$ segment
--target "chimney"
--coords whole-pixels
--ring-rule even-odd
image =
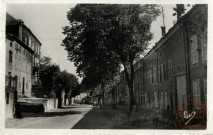
[[[161,26],[162,37],[163,36],[164,36],[166,32],[166,27],[165,26]]]
[[[184,4],[176,4],[177,10],[177,21],[180,19],[181,15],[185,13],[185,9]]]

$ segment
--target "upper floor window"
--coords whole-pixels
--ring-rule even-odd
[[[19,47],[17,43],[16,42],[15,47],[16,53],[18,53]]]
[[[27,37],[23,38],[25,39],[24,42],[27,46],[28,44]]]
[[[205,29],[204,32],[202,32],[200,36],[201,40],[202,52],[202,60],[205,61],[207,60],[207,32]]]
[[[199,57],[198,54],[198,50],[197,52],[198,48],[198,44],[197,39],[198,41],[197,36],[198,35],[194,35],[190,38],[191,50],[191,63],[194,64],[198,64]]]
[[[10,47],[12,47],[12,42],[10,42]]]
[[[169,70],[172,70],[172,61],[170,59],[168,62],[168,66]]]
[[[12,63],[13,53],[10,49],[9,54],[9,63]]]
[[[153,82],[156,83],[157,81],[157,72],[156,67],[154,67],[153,72]]]
[[[28,45],[29,43],[29,47],[31,47],[31,40],[30,37],[28,41],[29,41]]]

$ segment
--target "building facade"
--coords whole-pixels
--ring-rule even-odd
[[[134,92],[135,102],[137,106],[152,108],[156,107],[162,110],[166,110],[170,109],[174,112],[179,104],[180,104],[187,99],[197,99],[207,104],[207,16],[207,5],[195,5],[192,9],[179,19],[169,31],[163,35],[159,42],[145,55],[143,59],[136,63],[134,67],[135,68],[134,83]]]
[[[31,97],[32,95],[32,85],[34,81],[37,76],[33,74],[33,69],[36,64],[37,66],[39,62],[40,52],[41,43],[39,41],[26,25],[24,25],[23,21],[19,20],[16,19],[9,14],[7,12],[6,17],[6,43],[5,76],[5,87],[6,95],[5,93],[6,103],[6,111],[11,113],[5,113],[9,115],[8,116],[8,117],[12,117],[14,112],[14,106],[17,100],[17,98],[27,97]]]

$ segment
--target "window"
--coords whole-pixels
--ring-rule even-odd
[[[160,72],[160,66],[158,66],[158,74],[157,72],[158,76],[158,82],[160,82],[160,77],[161,79]]]
[[[207,37],[206,30],[203,32],[202,32],[200,37],[201,39],[202,53],[202,60],[205,61],[207,60]]]
[[[194,80],[193,83],[193,93],[194,99],[200,100],[200,81],[198,80]]]
[[[196,50],[198,50],[197,35],[193,35],[190,39],[191,45],[191,60],[192,64],[198,64],[198,59],[199,59],[198,55],[198,51]]]
[[[164,100],[165,110],[167,107],[168,103],[168,99],[167,92],[164,92]]]
[[[167,79],[166,70],[166,63],[163,64],[163,69],[164,81],[168,80]]]
[[[6,104],[9,104],[9,93],[6,93]]]
[[[10,47],[12,47],[12,42],[10,42]]]
[[[147,105],[148,101],[148,96],[146,91],[145,94],[145,104],[143,105]]]
[[[10,49],[9,54],[9,63],[12,63],[13,53]]]
[[[29,37],[29,47],[31,47],[31,39]]]
[[[26,89],[28,89],[28,81],[26,84]]]
[[[204,90],[205,102],[207,105],[207,80],[204,80]]]
[[[169,70],[172,70],[172,61],[170,59],[168,62],[168,66]]]
[[[157,81],[157,72],[156,67],[154,67],[153,72],[153,76],[154,80],[153,80],[155,84]]]
[[[151,84],[153,79],[151,78],[153,78],[152,71],[151,69],[149,72],[149,83]]]
[[[160,71],[161,71],[160,75],[161,77],[160,81],[164,81],[164,73],[163,64],[161,64],[160,67]]]
[[[160,108],[163,108],[164,106],[164,92],[161,91],[160,98]]]
[[[21,54],[22,49],[21,45],[20,47],[19,45],[19,51]]]
[[[28,41],[26,36],[25,39],[24,43],[27,45],[28,45]]]

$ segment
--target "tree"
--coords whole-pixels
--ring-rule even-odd
[[[65,71],[58,72],[55,78],[54,83],[55,83],[54,88],[56,95],[58,99],[58,107],[61,108],[62,104],[62,93],[63,91],[65,92],[65,96],[67,99],[69,95],[75,87],[79,84],[78,79],[74,74],[68,73],[68,72],[64,70]]]
[[[57,75],[60,71],[60,70],[59,66],[54,64],[50,65],[49,63],[42,63],[44,64],[40,64],[39,69],[39,78],[40,78],[43,89],[45,95],[49,95],[51,93],[53,94],[54,93],[55,81]]]
[[[94,76],[101,79],[104,74],[96,75],[96,73],[103,73],[101,71],[102,69],[106,73],[112,73],[112,75],[116,72],[113,71],[119,69],[119,64],[122,64],[124,68],[127,82],[128,83],[130,99],[130,106],[129,110],[130,114],[131,114],[134,103],[133,85],[134,71],[134,63],[136,56],[145,50],[149,43],[152,38],[152,34],[150,31],[151,24],[160,14],[160,10],[159,6],[155,5],[120,5],[112,4],[114,5],[100,4],[79,4],[68,12],[67,17],[70,22],[71,26],[67,26],[63,28],[63,32],[66,36],[62,44],[68,52],[68,58],[72,61],[74,61],[76,66],[77,66],[77,70],[80,75],[84,75],[86,73],[82,65],[88,66],[92,63],[99,59],[96,57],[101,55],[97,55],[100,49],[100,53],[104,52],[104,56],[110,56],[108,57],[103,57],[105,60],[99,62],[92,67],[97,70]],[[108,62],[113,66],[105,66],[109,63]],[[103,80],[104,84],[108,78]],[[95,67],[98,64],[102,66]],[[100,69],[99,67],[105,67]],[[86,62],[89,61],[89,64]],[[107,58],[111,59],[109,60]],[[109,78],[113,77],[111,76]]]

